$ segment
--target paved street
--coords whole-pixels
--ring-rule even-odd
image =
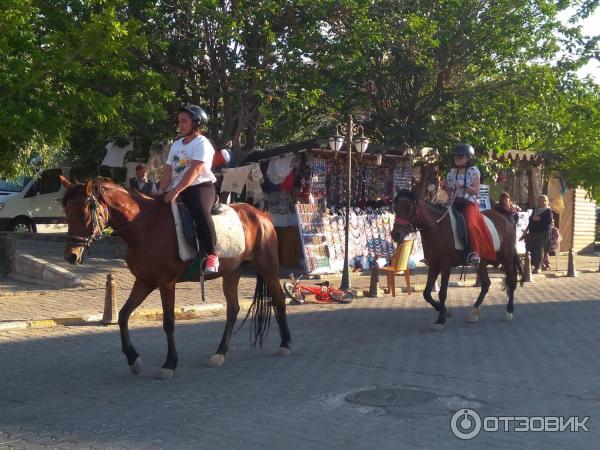
[[[229,357],[224,367],[213,369],[205,364],[217,346],[224,326],[223,316],[177,323],[176,334],[180,364],[174,379],[162,382],[153,378],[165,357],[166,343],[160,322],[135,322],[131,336],[144,359],[145,371],[138,377],[130,376],[121,352],[116,327],[66,327],[0,331],[0,446],[19,448],[244,448],[418,448],[595,449],[600,438],[600,413],[598,341],[600,313],[599,274],[585,273],[576,278],[548,278],[518,289],[514,321],[502,322],[505,300],[499,284],[494,282],[478,324],[467,324],[465,318],[477,292],[474,288],[454,288],[449,291],[449,302],[453,315],[443,332],[428,331],[436,315],[418,295],[356,300],[352,305],[304,305],[289,307],[293,352],[288,358],[270,355],[279,343],[274,325],[263,352],[249,348],[247,327],[234,337]],[[471,408],[482,416],[588,416],[589,432],[482,432],[471,441],[461,441],[450,433],[450,419],[455,410]],[[410,389],[414,396],[386,407],[365,406],[347,401],[346,396],[362,389]],[[427,403],[417,404],[418,397],[429,398]]]

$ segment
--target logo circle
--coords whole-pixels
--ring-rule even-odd
[[[454,435],[460,439],[465,440],[469,440],[475,438],[480,433],[482,425],[481,419],[478,413],[471,409],[461,409],[454,413],[451,419],[451,430]]]

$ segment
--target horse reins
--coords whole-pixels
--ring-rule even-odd
[[[423,217],[422,206],[421,202],[418,200],[412,200],[407,197],[403,197],[410,201],[414,206],[412,215],[411,220],[407,220],[396,216],[394,223],[400,225],[404,226],[408,226],[410,232],[414,232],[419,231],[430,226],[433,226],[438,224],[449,214],[449,210],[452,206],[457,195],[453,195],[452,199],[449,205],[444,213],[441,217],[419,228],[417,224],[422,221]],[[398,201],[399,199],[395,200]]]

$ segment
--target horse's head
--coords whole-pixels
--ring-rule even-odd
[[[64,258],[72,264],[80,264],[84,248],[89,248],[93,242],[100,238],[103,230],[108,225],[108,209],[101,193],[102,188],[100,184],[91,180],[84,184],[70,182],[65,178],[61,176],[61,182],[67,190],[62,200],[68,226],[67,241],[65,245]]]
[[[395,219],[393,228],[391,234],[393,240],[399,243],[403,242],[407,234],[415,231],[419,221],[419,202],[417,194],[407,190],[399,190],[393,204],[393,211],[395,215]]]

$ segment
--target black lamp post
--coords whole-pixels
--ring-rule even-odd
[[[344,262],[342,278],[340,289],[349,290],[351,286],[349,272],[349,219],[351,199],[352,177],[351,165],[352,153],[352,148],[355,147],[361,158],[366,151],[370,140],[364,136],[364,131],[362,126],[354,123],[351,115],[349,115],[347,124],[337,124],[335,135],[329,138],[329,147],[336,152],[340,151],[344,142],[344,134],[347,147],[347,186],[346,197],[345,220],[345,233]]]

